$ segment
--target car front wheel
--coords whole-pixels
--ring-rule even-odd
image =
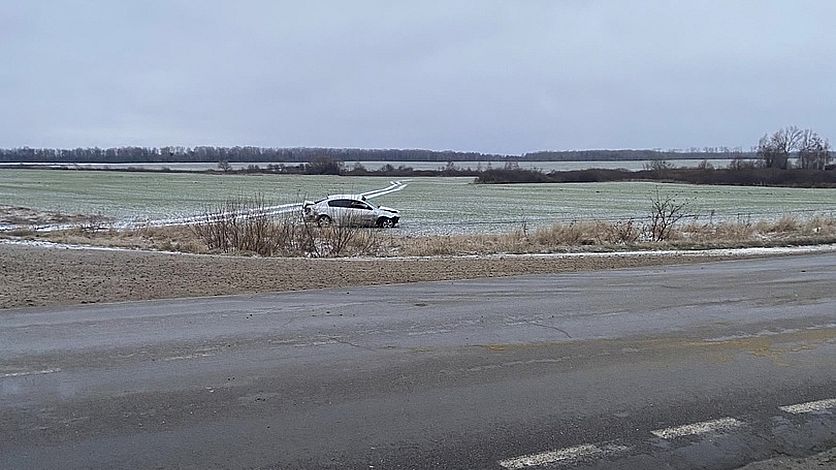
[[[329,216],[325,215],[320,215],[316,220],[318,226],[323,227],[327,227],[331,225],[332,224],[332,220]]]
[[[384,217],[382,217],[377,221],[377,226],[381,228],[390,228],[394,227],[394,223],[392,219]]]

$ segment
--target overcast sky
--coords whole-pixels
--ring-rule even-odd
[[[836,1],[762,0],[670,1],[610,0],[336,1],[0,0],[0,147],[35,146],[213,145],[302,146],[452,149],[513,154],[544,149],[752,146],[764,132],[789,124],[812,128],[836,141]]]

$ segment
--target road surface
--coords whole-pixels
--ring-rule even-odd
[[[667,267],[275,294],[0,311],[0,468],[479,468],[733,468],[777,456],[804,457],[836,446],[836,254],[826,254]]]

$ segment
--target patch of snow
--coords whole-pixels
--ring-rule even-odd
[[[88,245],[59,243],[46,241],[34,240],[12,239],[0,239],[0,244],[23,246],[35,247],[53,249],[89,250],[102,251],[141,251],[128,248]]]

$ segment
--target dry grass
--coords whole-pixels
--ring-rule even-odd
[[[277,217],[264,215],[268,209],[263,197],[229,199],[220,206],[205,212],[198,222],[191,225],[192,233],[212,252],[242,254],[254,254],[262,256],[307,257],[315,258],[364,255],[371,256],[378,255],[382,246],[382,237],[378,229],[366,230],[359,227],[356,220],[348,218],[323,226],[308,220],[297,213],[287,213]]]
[[[666,241],[654,241],[649,222],[644,224],[636,220],[618,221],[587,221],[556,224],[529,232],[521,229],[505,234],[462,235],[435,236],[396,239],[393,249],[397,254],[414,256],[494,254],[499,253],[541,253],[575,251],[610,251],[630,249],[644,250],[661,249],[690,249],[730,247],[772,246],[794,244],[836,243],[836,218],[818,217],[804,219],[786,216],[773,221],[741,222],[720,222],[708,224],[690,223],[675,227]]]
[[[672,236],[671,245],[677,247],[697,247],[776,246],[780,245],[830,243],[836,242],[836,218],[819,216],[805,218],[789,215],[785,215],[778,219],[766,219],[754,221],[724,221],[702,224],[694,222],[677,227]]]
[[[477,255],[503,253],[542,253],[566,251],[573,249],[599,249],[609,246],[607,232],[599,229],[607,224],[603,222],[574,222],[570,224],[557,224],[531,231],[520,229],[508,233],[498,234],[452,235],[395,238],[391,251],[395,254],[407,256]]]
[[[389,239],[387,254],[405,256],[446,256],[497,253],[524,253],[531,252],[533,248],[533,242],[526,229],[521,228],[507,233],[491,234],[447,235],[421,236],[394,236]]]
[[[631,244],[637,242],[642,235],[640,226],[633,220],[615,221],[616,222],[596,220],[588,221],[573,222],[566,224],[560,223],[536,230],[532,238],[534,243],[543,247]]]
[[[125,230],[117,230],[110,227],[98,230],[91,230],[78,226],[65,230],[46,232],[40,232],[26,236],[23,238],[44,240],[59,243],[82,245],[89,245],[136,249],[193,253],[205,253],[209,252],[206,246],[196,239],[189,227],[183,226],[159,227],[147,227]]]
[[[732,245],[753,245],[819,243],[832,242],[836,237],[836,218],[819,216],[808,218],[801,218],[787,215],[775,220],[761,220],[753,222],[721,222],[713,224],[693,224],[684,225],[677,233],[676,240],[682,242],[693,242]]]
[[[95,229],[83,224],[67,230],[50,232],[36,232],[26,229],[4,235],[64,243],[192,253],[224,253],[285,257],[415,256],[445,256],[514,253],[543,253],[577,251],[647,250],[676,248],[687,249],[829,243],[836,243],[836,217],[819,217],[804,218],[786,216],[779,219],[754,221],[702,223],[693,222],[676,226],[667,241],[653,242],[649,221],[636,220],[614,221],[595,220],[560,223],[532,230],[522,227],[507,233],[494,234],[418,236],[404,236],[392,231],[360,228],[320,227],[295,219],[281,219],[269,221],[269,229],[263,232],[272,249],[262,252],[245,248],[254,245],[251,240],[244,245],[224,250],[210,244],[192,226],[146,227],[131,230]],[[243,241],[250,236],[238,234]]]
[[[225,250],[208,244],[190,226],[148,227],[121,230],[107,229],[92,231],[75,228],[50,232],[18,231],[4,232],[6,236],[23,239],[48,241],[56,243],[158,251],[179,252],[197,254],[227,253],[242,256],[309,257],[370,256],[384,256],[391,243],[385,234],[379,229],[359,229],[350,237],[345,236],[345,232],[334,228],[309,227],[311,232],[306,234],[304,224],[292,224],[289,233],[284,222],[278,222],[268,229],[263,240],[255,241],[248,235],[242,236],[243,244],[235,247],[231,246]]]
[[[36,210],[31,208],[0,205],[0,224],[7,224],[23,226],[38,226],[59,224],[103,222],[107,219],[100,214],[69,214],[61,212],[44,210]]]

